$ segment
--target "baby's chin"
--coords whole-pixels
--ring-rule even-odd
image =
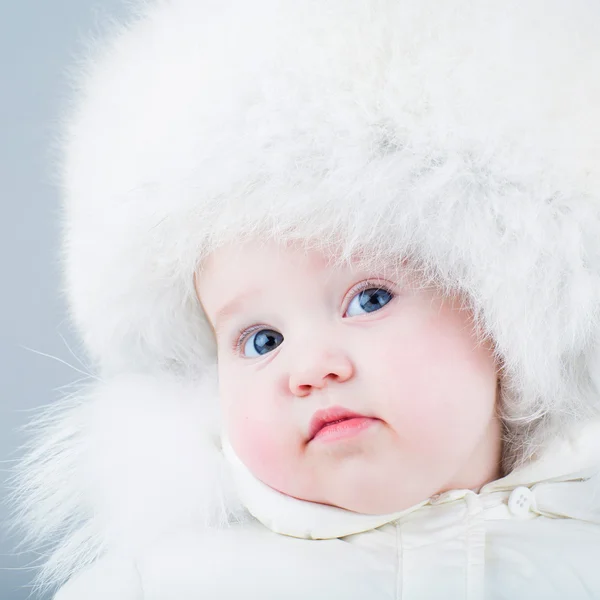
[[[269,473],[270,478],[263,481],[280,492],[299,499],[338,507],[354,512],[373,515],[394,513],[406,510],[421,503],[440,491],[448,478],[439,464],[431,465],[422,457],[407,454],[398,443],[397,437],[386,423],[380,422],[375,426],[353,438],[324,443],[313,439],[297,457],[294,468]]]
[[[437,493],[440,487],[439,474],[430,474],[427,478],[418,464],[414,469],[405,464],[398,468],[402,463],[392,456],[375,456],[372,447],[369,452],[356,446],[351,449],[345,448],[344,460],[337,460],[334,465],[321,465],[318,476],[313,479],[312,484],[305,490],[304,499],[334,506],[364,514],[386,514],[398,512],[408,509],[422,502]],[[342,451],[341,446],[337,451]]]

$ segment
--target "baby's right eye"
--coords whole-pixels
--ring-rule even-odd
[[[283,341],[283,336],[278,332],[268,329],[261,329],[250,335],[246,340],[242,342],[243,346],[242,353],[244,357],[254,357],[266,354],[278,347]]]

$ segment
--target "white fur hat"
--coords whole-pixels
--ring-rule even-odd
[[[101,377],[110,383],[130,376],[170,378],[182,385],[214,378],[214,345],[194,293],[193,274],[202,259],[221,243],[256,236],[309,240],[313,244],[340,243],[345,256],[366,248],[374,260],[411,256],[443,286],[465,291],[485,332],[492,337],[503,364],[503,404],[513,435],[510,461],[523,460],[550,436],[597,410],[600,385],[600,50],[597,32],[600,10],[595,0],[455,0],[163,0],[142,3],[129,23],[114,30],[83,62],[61,141],[64,200],[66,291],[75,323]]]
[[[365,246],[373,257],[411,255],[446,285],[466,291],[505,365],[505,401],[508,417],[555,421],[578,415],[596,401],[600,320],[600,50],[595,26],[600,10],[592,0],[516,2],[379,0],[227,1],[172,0],[154,3],[92,56],[82,72],[77,99],[66,124],[64,139],[65,249],[66,289],[75,322],[102,374],[162,369],[191,373],[214,361],[214,348],[194,292],[193,274],[201,258],[222,242],[255,235],[341,241],[347,253]]]

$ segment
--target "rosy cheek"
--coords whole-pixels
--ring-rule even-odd
[[[244,463],[252,472],[258,478],[269,485],[277,487],[276,482],[280,481],[285,471],[281,443],[277,436],[278,428],[272,424],[261,420],[246,417],[229,421],[229,433],[232,443],[237,453]]]
[[[441,322],[433,320],[419,331],[419,335],[412,338],[405,338],[404,343],[393,350],[391,360],[387,361],[381,378],[388,381],[388,389],[397,391],[387,395],[387,407],[399,436],[415,450],[429,456],[435,453],[435,449],[448,443],[459,444],[467,439],[473,429],[479,427],[486,418],[493,400],[488,399],[495,388],[495,371],[481,351],[474,351],[475,343],[466,331],[465,323]]]
[[[291,438],[289,419],[285,404],[281,404],[277,390],[273,389],[272,376],[266,377],[251,371],[247,375],[237,367],[229,370],[224,360],[220,365],[220,391],[223,413],[229,440],[244,464],[252,471],[254,475],[266,483],[273,486],[273,481],[279,479],[279,473],[287,468],[284,466],[285,452]]]
[[[452,384],[443,375],[440,360],[447,361],[448,349],[436,347],[436,342],[433,335],[428,342],[426,331],[421,331],[419,336],[409,339],[405,338],[404,343],[398,344],[397,338],[389,338],[388,345],[389,351],[385,359],[376,364],[371,365],[372,372],[380,372],[379,383],[382,387],[386,412],[397,427],[397,431],[402,438],[414,442],[418,447],[430,444],[444,426],[444,419],[448,418],[451,408],[448,404],[448,391],[447,386]]]

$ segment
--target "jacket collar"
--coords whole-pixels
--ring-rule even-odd
[[[357,513],[337,507],[306,501],[291,497],[271,488],[256,478],[247,468],[236,454],[227,439],[223,436],[223,451],[229,465],[240,499],[250,514],[272,531],[289,536],[308,539],[330,539],[367,531],[406,517],[426,505],[433,503],[437,504],[462,498],[470,490],[453,490],[425,500],[403,511],[380,515],[369,515]],[[530,487],[542,482],[552,482],[571,481],[598,469],[600,462],[600,420],[596,420],[569,432],[564,438],[555,441],[537,458],[501,478],[484,485],[478,495],[488,495],[496,492],[509,491],[521,486]]]

